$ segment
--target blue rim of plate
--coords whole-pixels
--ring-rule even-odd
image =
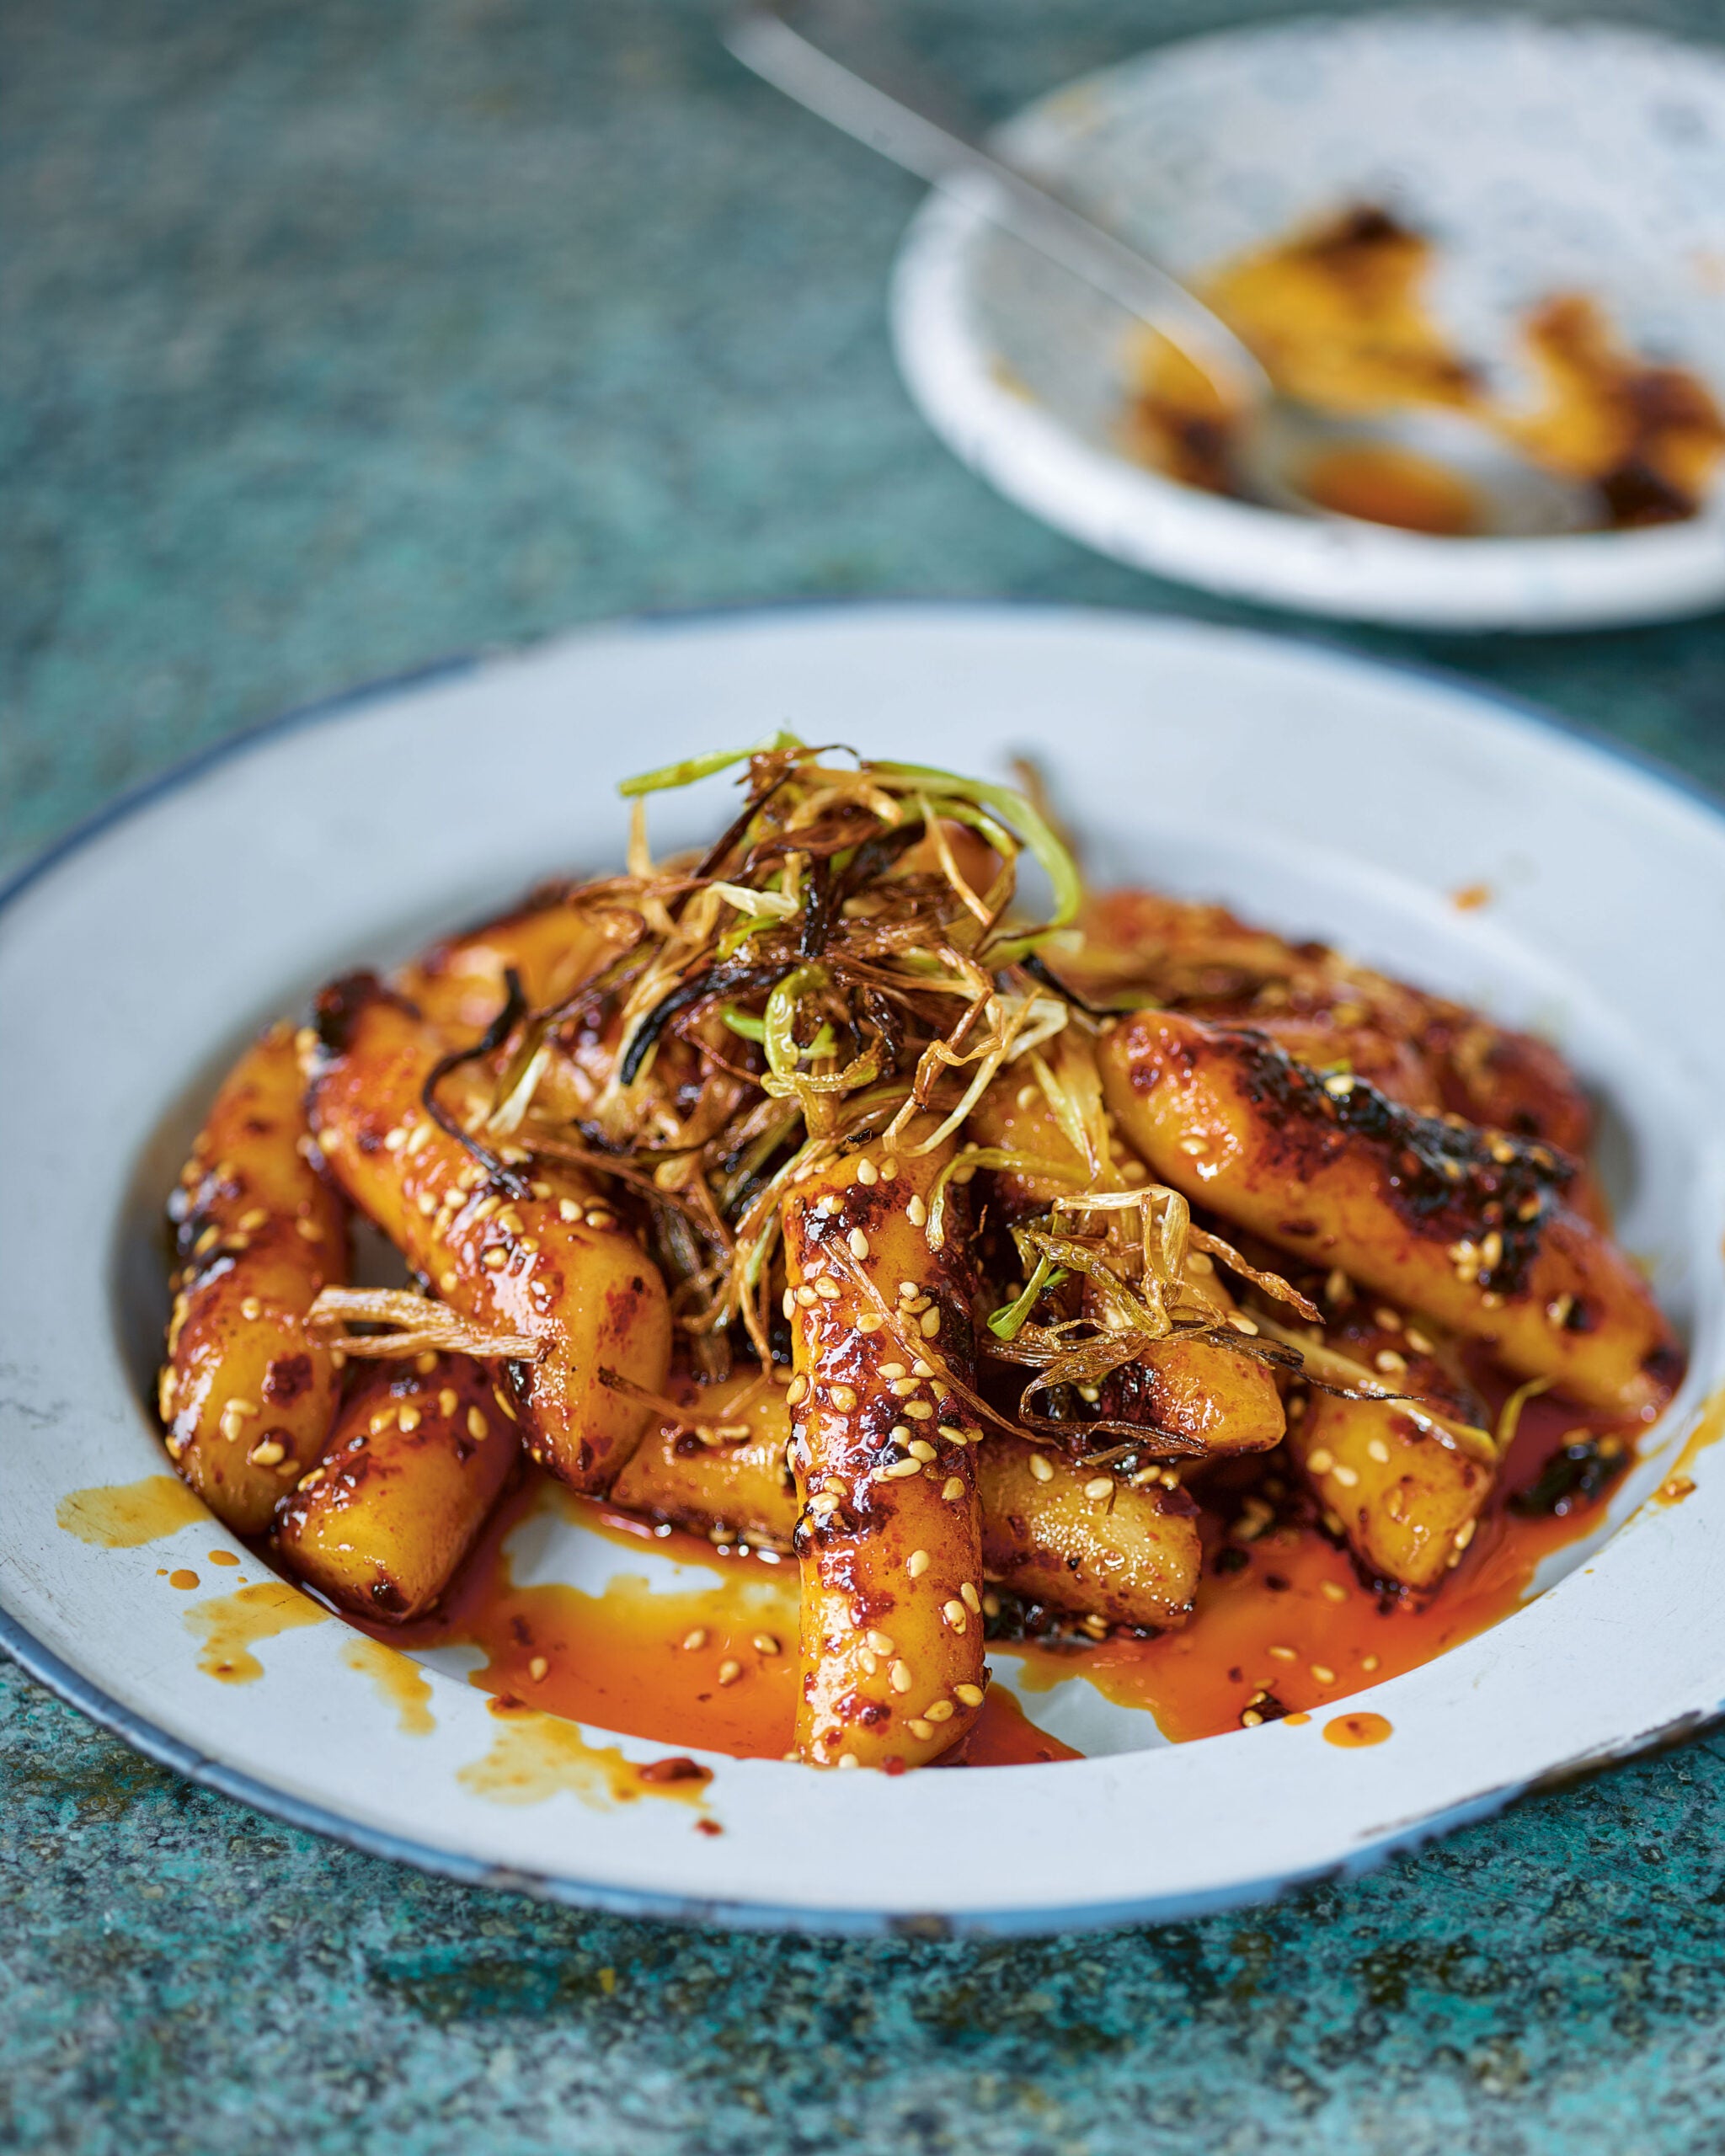
[[[754,1929],[927,1939],[1039,1935],[1175,1920],[1286,1895],[1326,1876],[1354,1876],[1389,1856],[1495,1814],[1525,1792],[1519,1785],[1498,1789],[1348,1860],[1285,1881],[1275,1896],[1207,1896],[1172,1914],[1160,1903],[1152,1920],[1143,1904],[1086,1905],[1081,1908],[942,1914],[820,1910],[606,1887],[568,1876],[488,1864],[361,1823],[280,1791],[199,1751],[126,1707],[68,1665],[0,1608],[0,1649],[50,1692],[138,1752],[197,1785],[321,1838],[471,1886],[507,1891],[624,1917]],[[1418,678],[1499,709],[1632,768],[1725,821],[1725,798],[1660,760],[1533,702],[1430,661],[1377,658],[1334,638],[1214,622],[1173,611],[912,596],[842,602],[813,597],[633,613],[588,624],[531,643],[447,656],[290,709],[220,739],[129,789],[73,826],[0,885],[0,912],[67,859],[129,817],[218,766],[282,735],[352,716],[372,704],[415,689],[455,680],[559,642],[624,629],[669,634],[708,623],[801,612],[841,616],[915,606],[951,614],[1088,616],[1114,622],[1179,622],[1267,644],[1284,643],[1344,661],[1363,670]],[[1649,1731],[1611,1757],[1611,1765],[1672,1741],[1669,1732]]]

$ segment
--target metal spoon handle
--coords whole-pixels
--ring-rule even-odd
[[[916,176],[964,201],[1154,327],[1252,403],[1270,395],[1268,378],[1255,356],[1223,322],[1168,273],[1002,162],[869,82],[809,41],[770,5],[749,6],[729,22],[723,35],[730,51],[752,72],[802,105]]]

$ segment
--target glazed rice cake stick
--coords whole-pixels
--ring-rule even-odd
[[[1136,1629],[1177,1627],[1188,1616],[1201,1560],[1194,1504],[1182,1489],[1116,1479],[1024,1440],[991,1433],[975,1449],[985,1577],[1017,1593],[1077,1617],[1093,1616]],[[713,1387],[673,1380],[670,1390],[713,1438],[707,1442],[685,1422],[665,1419],[652,1423],[610,1493],[615,1504],[702,1534],[782,1550],[791,1548],[799,1508],[787,1459],[792,1415],[778,1383],[763,1387],[752,1370]]]
[[[443,1596],[509,1479],[520,1453],[513,1409],[496,1386],[492,1366],[464,1355],[430,1355],[374,1372],[348,1397],[323,1460],[302,1478],[281,1506],[272,1540],[286,1567],[339,1605],[371,1620],[404,1623],[426,1614]]]
[[[1543,1147],[1409,1112],[1342,1073],[1322,1078],[1252,1032],[1220,1028],[1167,1011],[1142,1011],[1118,1024],[1100,1044],[1106,1097],[1125,1135],[1158,1177],[1230,1220],[1316,1265],[1339,1265],[1357,1281],[1493,1348],[1504,1365],[1523,1377],[1547,1376],[1573,1400],[1650,1417],[1669,1395],[1680,1366],[1672,1337],[1639,1274],[1610,1241],[1561,1201],[1562,1163]]]
[[[878,1141],[821,1166],[787,1193],[782,1211],[795,1375],[790,1390],[800,1513],[795,1540],[800,1563],[802,1682],[796,1732],[799,1756],[815,1765],[913,1766],[940,1754],[967,1731],[981,1704],[984,1684],[980,1532],[972,1451],[980,1428],[932,1371],[935,1354],[968,1383],[971,1364],[969,1310],[952,1267],[927,1241],[928,1198],[951,1145],[925,1155],[885,1152]]]
[[[1272,1371],[1249,1355],[1210,1339],[1178,1337],[1144,1346],[1135,1360],[1116,1373],[1105,1387],[1105,1413],[1201,1444],[1206,1456],[1268,1449],[1280,1441],[1285,1425],[1281,1398]],[[1080,1156],[1057,1121],[1040,1086],[1015,1067],[985,1091],[969,1119],[969,1132],[980,1144],[1081,1169]],[[993,1172],[992,1183],[1010,1221],[1044,1211],[1082,1185],[1012,1172]],[[1188,1256],[1187,1278],[1226,1312],[1236,1308],[1234,1299],[1210,1257],[1194,1251]],[[1103,1178],[1102,1188],[1131,1187],[1118,1171]]]
[[[425,1112],[421,1092],[442,1051],[440,1037],[409,1007],[367,974],[328,989],[319,1001],[320,1038],[312,1043],[310,1109],[318,1141],[346,1193],[451,1307],[476,1321],[543,1342],[541,1360],[512,1365],[525,1441],[532,1457],[578,1491],[605,1492],[639,1438],[648,1408],[606,1381],[606,1370],[651,1391],[662,1385],[669,1359],[670,1322],[664,1287],[656,1268],[587,1179],[566,1169],[547,1170],[521,1192],[501,1185]]]
[[[1339,1520],[1352,1549],[1370,1573],[1423,1593],[1438,1587],[1466,1547],[1496,1476],[1493,1466],[1464,1451],[1439,1422],[1422,1412],[1418,1402],[1345,1398],[1313,1390],[1303,1417],[1290,1421],[1289,1444],[1326,1508]]]
[[[982,1505],[984,1563],[989,1577],[1021,1597],[1070,1614],[1138,1629],[1178,1629],[1189,1618],[1203,1563],[1195,1503],[1183,1488],[1117,1480],[1103,1469],[1087,1469],[1025,1440],[996,1433],[977,1449],[977,1476]]]
[[[249,1048],[222,1083],[170,1206],[183,1271],[179,1273],[158,1400],[168,1451],[179,1473],[229,1529],[245,1536],[262,1532],[283,1492],[318,1457],[329,1433],[339,1389],[339,1351],[307,1334],[304,1320],[321,1289],[346,1281],[348,1262],[345,1208],[312,1162],[299,1066],[290,1028],[279,1025]]]

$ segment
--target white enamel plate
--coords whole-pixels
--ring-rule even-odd
[[[1352,205],[1381,205],[1434,241],[1430,305],[1437,322],[1514,403],[1530,394],[1517,325],[1545,298],[1576,291],[1596,300],[1638,350],[1684,365],[1725,396],[1725,58],[1622,27],[1396,11],[1232,30],[1155,50],[1046,97],[1001,131],[1002,151],[1188,280]],[[1658,527],[1534,540],[1441,538],[1339,519],[1291,516],[1188,488],[1130,459],[1120,445],[1141,331],[1120,309],[991,224],[974,200],[933,196],[911,226],[895,273],[892,323],[910,393],[953,451],[1029,512],[1124,562],[1224,593],[1322,613],[1456,629],[1552,629],[1648,620],[1706,611],[1725,597],[1725,499],[1717,486],[1701,516]]]
[[[1673,786],[1474,691],[1295,645],[1167,622],[1070,613],[895,607],[624,627],[583,635],[517,659],[459,668],[279,726],[205,760],[98,824],[22,879],[0,911],[0,1182],[8,1197],[0,1257],[0,1637],[30,1670],[140,1748],[277,1816],[432,1868],[634,1912],[856,1931],[900,1924],[1018,1931],[1197,1911],[1370,1861],[1540,1782],[1694,1724],[1725,1701],[1725,1458],[1697,1452],[1686,1502],[1648,1502],[1725,1380],[1725,1002],[1707,990],[1725,922],[1725,820]],[[618,777],[787,723],[815,739],[998,775],[1012,751],[1033,752],[1087,844],[1093,873],[1212,896],[1555,1034],[1609,1104],[1607,1163],[1626,1244],[1647,1259],[1693,1354],[1689,1381],[1592,1539],[1562,1553],[1567,1575],[1498,1628],[1347,1704],[1387,1716],[1393,1736],[1365,1751],[1325,1742],[1325,1713],[1174,1748],[1076,1674],[1035,1701],[1035,1719],[1090,1755],[1081,1762],[882,1778],[714,1757],[703,1803],[611,1800],[602,1774],[512,1779],[494,1764],[499,1725],[455,1658],[429,1669],[423,1704],[403,1714],[356,1635],[327,1616],[255,1638],[254,1682],[206,1675],[216,1601],[258,1564],[201,1515],[134,1547],[107,1547],[56,1524],[68,1496],[163,1472],[148,1396],[164,1299],[156,1221],[201,1101],[247,1033],[343,968],[394,957],[553,872],[615,862],[624,835]],[[670,1585],[673,1566],[568,1527],[517,1553],[531,1572],[595,1584],[621,1569]],[[728,798],[667,797],[658,836],[692,841]],[[1482,883],[1494,902],[1464,914],[1446,894]],[[660,1758],[668,1748],[622,1737],[627,1758]],[[284,1588],[282,1615],[312,1612]]]

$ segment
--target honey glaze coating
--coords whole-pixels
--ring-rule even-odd
[[[408,1622],[427,1613],[443,1595],[516,1466],[520,1450],[514,1410],[485,1364],[466,1356],[425,1354],[406,1366],[379,1368],[350,1393],[324,1455],[281,1503],[271,1536],[275,1553],[287,1569],[344,1609],[378,1620]]]
[[[421,1097],[444,1051],[441,1037],[372,976],[360,975],[326,990],[319,1000],[320,1032],[308,1042],[310,1114],[320,1144],[341,1186],[444,1300],[465,1316],[544,1343],[537,1363],[510,1365],[525,1439],[531,1454],[577,1490],[606,1490],[638,1441],[649,1411],[633,1394],[608,1384],[606,1372],[651,1391],[662,1385],[669,1358],[670,1323],[660,1274],[590,1181],[569,1168],[543,1166],[531,1181],[515,1168],[494,1177],[428,1113]],[[458,1073],[449,1091],[461,1103]]]
[[[950,1261],[929,1248],[928,1201],[952,1152],[950,1139],[927,1154],[887,1150],[877,1141],[815,1170],[788,1193],[782,1214],[795,1374],[790,1391],[801,1513],[795,1536],[801,1571],[802,1691],[798,1704],[798,1752],[809,1764],[908,1767],[935,1757],[965,1734],[983,1700],[980,1525],[972,1449],[982,1433],[974,1418],[935,1370],[932,1353],[967,1384],[973,1374],[968,1298]],[[923,1118],[905,1134],[906,1146],[926,1137],[932,1124]]]
[[[1562,1200],[1573,1166],[1543,1145],[1409,1112],[1345,1073],[1322,1078],[1259,1035],[1165,1012],[1141,1012],[1115,1027],[1100,1043],[1105,1094],[1124,1131],[1159,1177],[1308,1262],[1340,1265],[1357,1280],[1491,1346],[1506,1367],[1524,1377],[1549,1376],[1578,1402],[1651,1417],[1672,1390],[1680,1365],[1671,1333],[1638,1274],[1608,1238]]]
[[[278,1025],[248,1049],[222,1083],[168,1206],[179,1265],[158,1398],[168,1450],[179,1474],[227,1526],[247,1536],[262,1533],[282,1492],[315,1460],[328,1433],[339,1388],[339,1352],[307,1333],[304,1320],[321,1289],[346,1280],[348,1256],[345,1209],[316,1167],[291,1033]]]

